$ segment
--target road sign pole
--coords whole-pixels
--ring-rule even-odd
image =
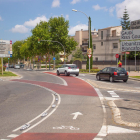
[[[9,57],[8,59],[8,73],[9,71]]]
[[[118,57],[117,59],[117,68],[118,66]]]
[[[3,57],[1,58],[2,70],[2,76],[3,74]]]
[[[136,70],[136,46],[135,48],[135,72]]]
[[[125,71],[126,69],[126,51],[125,53]]]

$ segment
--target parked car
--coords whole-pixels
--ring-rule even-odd
[[[79,74],[79,68],[74,64],[65,64],[63,65],[57,69],[57,75],[64,74],[66,75],[64,76],[69,76],[71,74],[75,74],[77,77]]]
[[[14,68],[16,69],[20,69],[20,65],[19,64],[15,64]]]
[[[14,68],[14,65],[12,63],[10,66],[9,64],[9,68]]]
[[[24,68],[24,64],[20,64],[20,68]]]
[[[118,67],[108,67],[104,68],[104,69],[99,71],[96,75],[97,80],[102,80],[100,79],[109,80],[112,82],[116,80],[124,80],[122,81],[127,82],[129,75],[128,77],[128,73],[124,68]]]

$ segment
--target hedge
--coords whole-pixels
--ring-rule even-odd
[[[100,69],[90,69],[90,72],[96,73],[100,71]],[[80,72],[89,72],[89,69],[79,69]]]

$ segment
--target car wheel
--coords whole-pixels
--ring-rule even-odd
[[[67,76],[68,75],[66,70],[65,72],[65,76]]]
[[[122,80],[125,82],[127,82],[127,80]]]
[[[58,77],[60,74],[58,70],[57,73]]]
[[[98,75],[96,76],[97,80],[100,80],[100,75]]]
[[[78,76],[79,76],[79,72],[78,74],[75,75]]]
[[[113,77],[110,77],[110,82],[114,82],[114,81]]]

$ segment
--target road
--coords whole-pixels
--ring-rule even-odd
[[[47,136],[47,139],[67,139],[82,139],[91,140],[97,135],[100,130],[102,126],[103,120],[103,112],[100,101],[96,92],[93,87],[84,81],[75,77],[71,76],[57,76],[53,73],[45,73],[38,71],[33,71],[17,70],[11,69],[24,77],[21,78],[23,79],[19,79],[0,81],[0,89],[2,89],[0,96],[0,114],[1,118],[0,123],[1,123],[0,132],[0,139],[12,139],[16,140],[21,139],[35,139],[45,139]],[[21,131],[20,129],[22,125],[26,124],[30,124],[30,127],[26,129]],[[46,116],[42,117],[43,112],[48,113]],[[54,107],[51,106],[54,105]]]
[[[9,140],[11,139],[16,140],[21,140],[23,139],[30,140],[34,139],[35,140],[41,139],[46,140],[53,140],[57,139],[62,140],[67,139],[78,140],[76,139],[85,140],[113,140],[117,139],[121,140],[128,139],[140,139],[139,128],[124,126],[114,123],[112,116],[112,112],[108,104],[110,100],[115,100],[116,105],[123,111],[122,115],[122,119],[127,119],[128,122],[134,121],[140,121],[136,115],[140,115],[137,108],[132,110],[131,105],[139,104],[140,96],[139,85],[138,81],[129,80],[125,83],[121,81],[116,81],[112,83],[108,81],[97,81],[95,75],[84,74],[80,74],[78,77],[74,76],[67,76],[61,75],[57,77],[55,73],[49,72],[44,73],[43,71],[28,71],[20,69],[21,70],[10,69],[23,77],[21,79],[17,79],[0,81],[0,90],[1,88],[0,97],[0,125],[1,123],[0,132],[0,139]],[[30,127],[24,130],[20,130],[21,126],[27,123],[30,124]],[[96,83],[92,86],[86,82],[89,80]],[[129,110],[133,111],[135,115],[134,116],[133,112],[129,118],[126,117],[131,113],[127,111]],[[43,118],[42,114],[47,113]],[[97,84],[98,88],[94,86]],[[106,100],[102,100],[103,97]]]

